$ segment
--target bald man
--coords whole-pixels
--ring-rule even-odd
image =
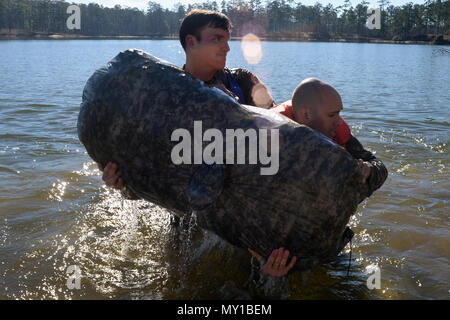
[[[329,84],[318,79],[310,78],[302,81],[296,88],[293,93],[292,99],[293,113],[295,121],[308,126],[322,133],[331,139],[335,137],[337,128],[341,123],[340,112],[343,108],[341,98],[337,91]]]
[[[340,117],[340,113],[343,109],[341,97],[335,88],[329,84],[316,78],[309,78],[302,81],[295,89],[292,96],[292,109],[291,118],[298,123],[306,125],[315,130],[320,132],[332,140],[336,141],[336,130],[341,127],[344,120]],[[364,149],[361,143],[348,131],[348,136],[342,145],[353,157],[359,161],[361,171],[363,175],[364,182],[368,183],[368,197],[383,184],[387,177],[388,172],[382,161],[378,160],[370,151]],[[277,106],[273,109],[277,112]]]

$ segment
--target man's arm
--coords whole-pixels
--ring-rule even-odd
[[[369,188],[367,196],[369,196],[383,184],[388,176],[388,172],[382,161],[376,158],[373,153],[365,149],[359,141],[352,135],[346,144],[346,148],[349,153],[356,159],[361,159],[366,162],[370,163],[371,169],[370,174],[366,182]]]

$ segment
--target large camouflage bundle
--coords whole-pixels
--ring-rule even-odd
[[[92,159],[104,165],[109,161],[117,162],[128,189],[139,197],[160,205],[179,215],[195,213],[200,227],[210,230],[236,246],[250,248],[267,257],[273,249],[284,246],[298,257],[297,268],[306,269],[334,258],[342,248],[342,236],[346,225],[367,191],[357,170],[357,163],[344,149],[328,140],[325,136],[271,111],[241,105],[218,89],[207,87],[178,68],[138,50],[128,50],[116,56],[107,66],[96,71],[85,86],[78,122],[78,135]],[[279,158],[278,171],[266,173],[270,165],[261,160],[249,165],[251,146],[247,144],[246,164],[233,164],[226,157],[225,138],[224,144],[223,163],[206,164],[200,153],[200,161],[197,157],[199,148],[206,150],[213,140],[198,135],[199,123],[203,132],[215,127],[226,138],[227,129],[255,129],[278,129],[279,140],[274,131],[262,130],[260,132],[271,132],[266,143],[262,137],[257,135],[258,147],[271,149],[268,155]],[[174,152],[174,147],[180,146],[180,134],[176,140],[172,133],[181,128],[192,137],[192,164],[178,162],[186,156],[186,152]],[[243,150],[236,142],[230,149],[235,152],[234,163]],[[279,141],[279,151],[273,146]]]

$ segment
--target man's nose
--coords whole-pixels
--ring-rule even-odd
[[[228,42],[229,41],[225,42],[225,44],[224,48],[227,53],[228,51],[229,53],[230,49]]]
[[[341,116],[339,116],[337,122],[337,126],[339,126],[343,124],[343,121]]]

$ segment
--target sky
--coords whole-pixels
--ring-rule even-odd
[[[148,0],[66,0],[67,2],[80,3],[85,3],[87,4],[93,2],[100,4],[106,7],[113,7],[117,4],[122,6],[135,7],[140,9],[145,10],[147,6]],[[207,0],[153,0],[158,3],[164,8],[173,9],[175,4],[180,3],[184,5],[207,2]],[[294,0],[295,4],[296,3],[300,2],[305,5],[314,5],[317,1],[323,5],[330,3],[335,7],[343,4],[345,0]],[[391,5],[400,6],[409,2],[423,4],[426,0],[390,0]],[[371,7],[377,7],[377,0],[368,0]],[[353,6],[355,6],[362,1],[360,0],[350,0]],[[221,0],[216,0],[220,7]],[[266,4],[266,0],[263,0],[262,3]]]

